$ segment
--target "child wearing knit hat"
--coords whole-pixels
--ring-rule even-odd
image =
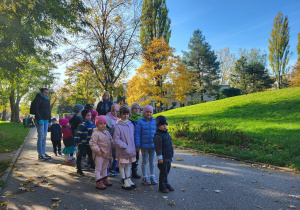
[[[173,158],[174,153],[172,143],[172,139],[167,130],[167,124],[168,126],[167,120],[164,116],[160,115],[156,119],[157,130],[154,137],[154,141],[155,149],[158,161],[158,167],[160,171],[159,176],[159,191],[163,193],[167,193],[170,191],[174,191],[174,189],[168,182],[168,175],[171,167],[171,163]]]
[[[91,168],[95,168],[94,163],[92,156],[92,151],[90,148],[89,143],[93,130],[96,126],[95,125],[91,120],[91,114],[90,110],[82,110],[81,114],[82,114],[83,121],[79,126],[78,130],[75,137],[75,141],[78,145],[78,150],[77,159],[76,164],[77,162],[77,174],[84,176],[84,174],[82,171],[81,161],[84,154],[86,153],[88,156],[88,160],[91,166]]]
[[[155,166],[154,164],[155,154],[153,138],[156,131],[156,124],[155,120],[152,116],[153,112],[153,107],[149,105],[145,105],[143,109],[143,117],[140,118],[137,123],[135,129],[135,145],[138,152],[140,148],[141,149],[142,157],[142,184],[146,185],[150,185],[150,184],[154,185],[158,183],[157,182],[155,176]],[[150,170],[150,181],[147,172],[147,166],[149,162]]]
[[[106,189],[106,186],[111,186],[112,184],[109,180],[107,176],[107,169],[109,162],[112,158],[112,147],[113,143],[112,138],[110,134],[106,129],[106,123],[107,121],[105,116],[101,115],[96,117],[95,122],[96,127],[93,132],[90,142],[89,142],[91,150],[93,151],[93,157],[95,161],[95,172],[96,188],[103,190]]]
[[[69,120],[64,118],[60,118],[59,121],[59,123],[62,127],[63,141],[65,148],[64,148],[62,153],[64,154],[65,158],[65,164],[68,165],[72,164],[72,160],[76,158],[73,157],[73,153],[76,151],[76,147],[74,145],[74,140],[72,136],[72,133],[70,127]]]

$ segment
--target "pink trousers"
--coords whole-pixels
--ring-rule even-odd
[[[105,158],[102,156],[96,156],[95,161],[95,178],[96,182],[98,180],[102,177],[102,178],[106,176],[107,176],[107,168],[109,163],[109,159]]]

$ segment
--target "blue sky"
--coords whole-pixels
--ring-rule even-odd
[[[182,50],[188,50],[187,46],[194,30],[200,29],[214,51],[218,50],[222,48],[229,47],[231,53],[237,53],[239,48],[245,48],[249,50],[252,48],[257,48],[264,50],[268,53],[268,38],[270,38],[270,34],[273,27],[273,21],[280,10],[284,16],[288,16],[290,31],[290,49],[294,54],[289,63],[290,65],[294,65],[297,59],[297,54],[296,47],[298,43],[298,33],[300,33],[300,0],[184,0],[166,0],[169,11],[169,16],[171,20],[171,25],[172,33],[169,45],[176,49],[176,54],[181,55]]]

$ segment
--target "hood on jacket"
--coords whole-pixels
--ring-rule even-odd
[[[69,122],[69,120],[64,118],[60,118],[59,120],[59,124],[62,126],[66,126]]]

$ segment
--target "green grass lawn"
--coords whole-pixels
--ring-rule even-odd
[[[245,159],[294,168],[300,171],[300,88],[287,88],[289,89],[275,90],[240,96],[190,106],[171,110],[161,113],[166,116],[169,122],[170,133],[173,134],[174,144],[190,147],[213,153],[235,156],[241,159]],[[201,140],[202,136],[195,130],[202,131],[206,129],[204,123],[214,125],[222,130],[226,129],[242,132],[244,142],[243,146],[229,143],[222,143],[222,141],[211,142],[209,139]],[[188,120],[189,126],[188,136],[180,138],[174,138],[175,131],[180,127],[174,123],[181,124],[184,117]],[[226,135],[223,132],[222,136]]]
[[[0,153],[3,153],[10,152],[19,148],[23,143],[25,139],[29,132],[30,128],[24,128],[23,124],[13,123],[8,122],[0,121]],[[0,160],[0,176],[4,172],[9,165],[11,163],[7,162],[1,162]]]

